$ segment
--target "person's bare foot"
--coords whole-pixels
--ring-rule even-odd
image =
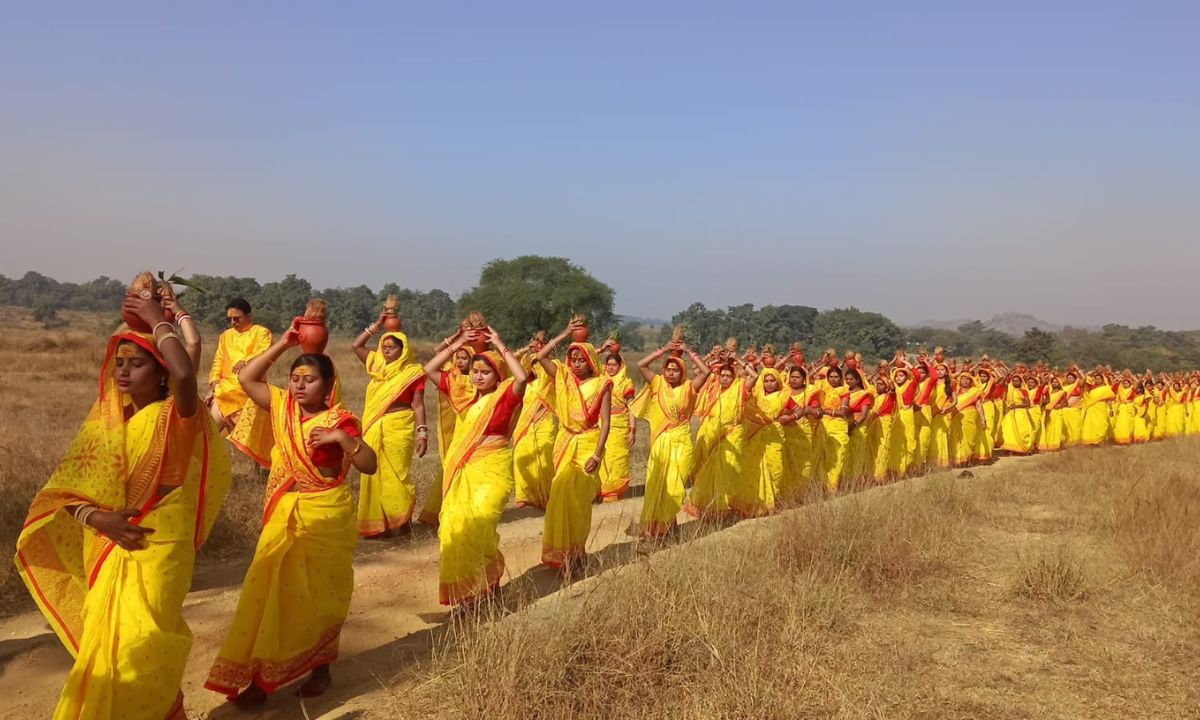
[[[314,668],[308,679],[300,686],[299,691],[300,696],[307,698],[317,697],[323,694],[328,688],[332,681],[330,670],[328,665],[324,665]]]
[[[256,684],[252,682],[247,688],[242,691],[233,699],[233,703],[238,707],[245,710],[254,709],[264,704],[268,698],[268,693]]]

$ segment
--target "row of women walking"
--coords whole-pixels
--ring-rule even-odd
[[[339,371],[326,354],[302,353],[290,363],[286,389],[266,382],[268,372],[300,339],[291,328],[277,342],[253,324],[246,301],[232,300],[210,379],[209,413],[198,392],[199,332],[177,301],[130,296],[123,313],[146,331],[124,326],[110,338],[100,373],[100,393],[63,461],[35,499],[18,541],[16,563],[36,602],[75,660],[54,716],[66,718],[183,718],[181,680],[192,639],[181,613],[197,551],[213,526],[231,477],[227,442],[268,468],[262,530],[224,643],[205,686],[250,709],[283,686],[301,679],[301,696],[325,692],[353,591],[353,552],[358,537],[392,533],[417,519],[439,526],[439,600],[452,606],[486,599],[505,575],[498,528],[508,502],[545,509],[542,561],[567,573],[585,560],[593,504],[628,492],[629,454],[641,418],[650,432],[644,498],[637,533],[648,540],[670,534],[682,509],[706,520],[761,516],[852,480],[885,481],[923,470],[988,460],[996,450],[1024,453],[1086,443],[1142,441],[1197,431],[1198,375],[1159,378],[948,362],[937,355],[910,363],[902,354],[868,374],[858,358],[755,357],[716,347],[704,358],[679,340],[651,353],[636,364],[643,386],[636,393],[619,350],[602,357],[576,321],[513,352],[491,327],[461,328],[422,366],[403,332],[383,330],[384,315],[352,343],[369,377],[364,410],[358,417],[340,402]],[[422,395],[431,382],[439,395],[436,441],[442,472],[419,513],[410,467],[430,444]],[[357,502],[345,482],[351,467],[361,474]]]

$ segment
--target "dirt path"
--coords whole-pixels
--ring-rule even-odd
[[[355,564],[355,589],[350,613],[342,636],[341,657],[333,667],[335,683],[329,694],[305,706],[309,717],[348,718],[357,715],[339,710],[340,705],[369,689],[377,689],[405,667],[428,658],[435,638],[446,630],[449,613],[437,600],[437,537],[431,528],[417,528],[412,536],[393,540],[360,542]],[[38,612],[0,620],[0,685],[6,689],[6,717],[49,717],[72,661]],[[183,684],[188,715],[192,718],[245,716],[224,705],[224,698],[201,687],[234,613],[245,564],[198,568],[194,590],[185,602],[184,613],[195,639]],[[516,606],[560,590],[563,581],[548,568],[540,567],[542,520],[541,512],[509,508],[501,525],[501,548],[509,565],[503,602]],[[590,551],[598,556],[593,573],[618,564],[640,551],[624,532],[640,511],[641,497],[595,507]],[[287,688],[274,697],[259,718],[305,717],[297,697]]]

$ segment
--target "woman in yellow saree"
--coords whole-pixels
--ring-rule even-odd
[[[1002,440],[1001,449],[1014,454],[1027,454],[1033,451],[1033,428],[1030,416],[1031,400],[1028,392],[1024,385],[1024,378],[1019,374],[1014,373],[1008,379],[1005,400],[1006,411],[1003,420]]]
[[[181,680],[193,637],[180,612],[191,582],[195,554],[208,535],[230,483],[229,453],[198,397],[194,365],[156,302],[133,296],[124,306],[153,329],[148,335],[122,327],[109,340],[100,373],[99,395],[62,461],[34,499],[17,541],[15,563],[21,576],[49,624],[75,659],[53,715],[54,719],[143,720],[184,719]]]
[[[635,395],[634,387],[626,371],[625,361],[620,353],[609,353],[605,361],[605,372],[613,383],[611,402],[611,421],[610,438],[605,447],[605,456],[600,468],[600,484],[599,496],[603,502],[611,502],[619,500],[627,493],[630,479],[630,451],[636,441],[636,424],[629,406]]]
[[[1170,438],[1182,437],[1186,434],[1187,420],[1187,390],[1182,381],[1176,378],[1171,381],[1166,393],[1166,428],[1165,437]]]
[[[1151,402],[1149,408],[1151,435],[1151,440],[1161,440],[1165,438],[1167,433],[1167,388],[1165,380],[1161,376],[1154,383]]]
[[[871,480],[880,484],[899,476],[907,453],[907,447],[902,427],[896,425],[896,396],[888,377],[887,369],[883,368],[874,383],[875,390],[873,406],[870,415],[870,426],[868,438],[869,455],[873,460],[868,473]]]
[[[1134,412],[1133,443],[1148,443],[1151,438],[1151,425],[1152,421],[1150,415],[1153,401],[1150,384],[1139,379],[1136,386],[1136,393],[1133,400]]]
[[[1040,445],[1044,421],[1044,404],[1047,398],[1044,387],[1039,377],[1033,372],[1029,372],[1026,378],[1026,389],[1030,397],[1030,407],[1029,414],[1032,431],[1030,442],[1031,452],[1036,452]]]
[[[467,343],[486,338],[494,349],[472,355],[469,376],[476,391],[476,398],[460,416],[445,457],[439,530],[439,599],[442,605],[468,604],[491,593],[498,585],[505,569],[505,560],[499,548],[498,526],[514,485],[512,452],[510,444],[511,431],[526,390],[527,374],[517,357],[506,347],[498,334],[491,327],[458,336],[425,365],[428,378],[440,380],[445,363]]]
[[[526,371],[527,379],[524,400],[512,434],[515,490],[515,504],[518,508],[530,506],[544,510],[549,504],[552,478],[554,473],[554,448],[556,433],[554,410],[555,377],[538,367],[534,367],[536,354],[544,345],[544,335],[539,333],[540,339],[536,338],[516,353]]]
[[[932,417],[930,425],[930,441],[929,462],[937,468],[946,469],[953,465],[951,429],[951,418],[954,401],[954,388],[948,365],[939,362],[934,369],[937,380],[930,402]]]
[[[1082,443],[1083,431],[1083,409],[1081,405],[1083,393],[1079,372],[1074,369],[1068,372],[1063,387],[1067,395],[1066,406],[1061,413],[1064,424],[1066,441],[1066,447],[1073,447]]]
[[[648,355],[640,361],[638,367],[647,384],[633,401],[632,408],[635,415],[648,421],[650,428],[650,451],[647,463],[645,492],[639,527],[642,538],[664,536],[675,527],[677,515],[683,504],[686,484],[693,470],[693,446],[690,421],[695,407],[697,393],[704,385],[711,373],[711,368],[692,350],[677,341]],[[669,351],[676,353],[687,352],[696,366],[695,376],[689,381],[683,359],[673,354],[663,360],[661,374],[654,373],[650,365]]]
[[[983,462],[990,462],[993,457],[995,448],[995,441],[998,434],[997,428],[1001,421],[1002,413],[1002,393],[997,382],[995,373],[990,365],[983,365],[976,370],[976,380],[981,387],[981,396],[984,415],[987,421],[987,430],[980,435],[979,450],[979,459]]]
[[[1135,420],[1137,413],[1137,392],[1132,375],[1126,372],[1122,377],[1116,391],[1115,406],[1115,414],[1112,433],[1114,443],[1118,445],[1128,445],[1134,443],[1134,434]]]
[[[846,467],[843,480],[857,481],[867,477],[868,473],[873,472],[874,458],[871,452],[869,438],[871,414],[874,404],[873,387],[867,384],[861,370],[849,367],[844,374],[849,393],[848,402],[849,417]]]
[[[544,373],[554,373],[555,381],[554,409],[560,425],[554,453],[554,469],[549,502],[544,521],[542,562],[567,573],[586,556],[586,542],[591,529],[592,504],[600,488],[599,470],[603,460],[610,431],[613,381],[601,368],[597,351],[590,342],[573,342],[568,346],[566,363],[557,363],[549,358],[558,345],[582,325],[579,321],[573,320],[538,353],[537,359]]]
[[[438,446],[441,468],[445,468],[445,455],[452,440],[458,419],[476,400],[476,388],[469,378],[472,361],[471,350],[460,345],[443,367],[438,377]],[[418,517],[419,523],[435,526],[439,524],[439,516],[443,495],[444,480],[440,468],[431,483]],[[460,326],[452,337],[444,339],[436,348],[438,353],[466,336],[467,330]]]
[[[1066,431],[1062,413],[1066,405],[1067,395],[1060,379],[1056,376],[1051,378],[1044,413],[1043,429],[1039,446],[1039,451],[1055,451],[1060,450],[1065,446],[1066,438]]]
[[[819,413],[820,396],[815,387],[807,382],[807,372],[803,366],[795,365],[788,370],[788,389],[792,401],[800,411],[796,422],[784,425],[784,472],[779,494],[779,502],[783,505],[795,504],[803,501],[816,477],[821,439]]]
[[[905,364],[896,364],[890,372],[895,407],[892,431],[900,441],[902,448],[900,457],[895,463],[894,472],[901,477],[907,474],[910,465],[914,465],[917,454],[917,429],[915,416],[918,411],[917,405],[917,396],[920,385],[911,369]]]
[[[954,452],[953,460],[956,467],[962,467],[987,460],[983,437],[988,434],[988,421],[983,405],[983,394],[984,386],[978,383],[970,371],[961,371],[958,377],[958,388],[953,400],[950,418]]]
[[[367,328],[353,343],[352,348],[369,375],[362,418],[364,442],[374,450],[378,459],[378,473],[360,476],[357,529],[361,537],[383,537],[408,525],[413,516],[416,489],[410,475],[414,455],[424,457],[427,449],[428,429],[426,425],[424,398],[425,375],[420,364],[416,362],[407,336],[401,332],[387,332],[380,337],[375,350],[367,350],[366,344],[374,333],[379,332],[383,319],[382,315],[380,320]]]
[[[850,392],[845,383],[842,369],[836,365],[826,369],[826,376],[820,388],[820,405],[819,414],[822,424],[822,434],[823,440],[821,470],[826,494],[836,494],[845,469],[847,449],[849,442],[849,429],[848,422],[849,412],[848,403]]]
[[[295,328],[287,330],[281,340],[246,364],[238,377],[253,404],[269,415],[272,430],[271,467],[265,494],[262,532],[244,580],[233,622],[204,686],[247,708],[265,703],[269,694],[308,673],[299,693],[307,698],[322,694],[331,682],[329,666],[337,657],[341,627],[348,612],[353,588],[353,554],[357,538],[354,501],[344,477],[351,466],[368,475],[378,471],[377,455],[361,438],[360,422],[336,398],[334,363],[324,354],[302,354],[291,364],[287,390],[267,384],[265,377],[271,365],[299,340]]]
[[[1085,379],[1085,385],[1082,403],[1084,418],[1082,441],[1086,445],[1095,446],[1107,442],[1111,429],[1111,414],[1110,403],[1115,397],[1114,390],[1103,377],[1097,374],[1089,374]]]
[[[723,520],[729,515],[731,499],[739,486],[742,470],[744,428],[743,423],[745,399],[744,379],[738,378],[735,366],[730,362],[722,362],[702,389],[696,404],[696,415],[701,420],[695,443],[693,476],[694,483],[683,509],[690,515],[703,520]]]
[[[1187,436],[1196,435],[1200,434],[1200,380],[1194,374],[1187,384],[1188,396]]]
[[[788,392],[784,392],[781,373],[774,368],[763,368],[760,372],[751,367],[747,369],[749,388],[744,408],[744,424],[742,475],[730,502],[731,508],[742,517],[749,518],[766,516],[775,511],[784,471],[784,426],[796,422],[796,406]]]
[[[932,461],[931,445],[932,441],[934,395],[938,382],[936,372],[923,353],[919,358],[920,364],[914,370],[917,387],[914,403],[914,423],[916,439],[915,454],[910,460],[909,466],[919,472],[924,470]]]

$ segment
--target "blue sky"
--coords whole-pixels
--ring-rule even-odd
[[[397,283],[458,292],[470,287],[486,260],[529,253],[565,255],[615,287],[619,312],[664,317],[689,304],[791,303],[876,309],[904,322],[1020,311],[1076,325],[1115,322],[1195,329],[1200,295],[1200,11],[1194,3],[646,3],[130,3],[14,3],[0,22],[0,243],[6,276],[34,269],[64,279],[132,275],[140,266],[274,279],[293,271],[321,286]]]

